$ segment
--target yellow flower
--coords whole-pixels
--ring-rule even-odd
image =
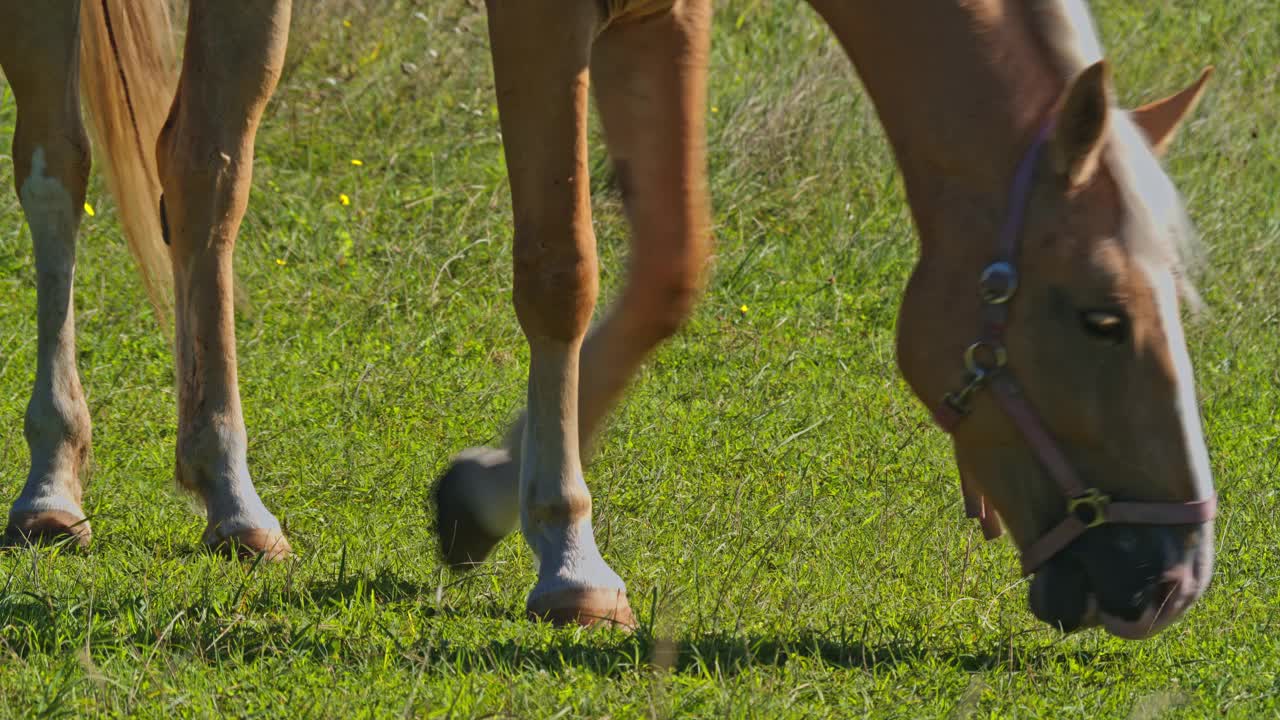
[[[95,217],[96,213],[93,207],[87,200],[84,204],[84,210],[87,215],[91,217]]]
[[[351,165],[356,166],[361,166],[364,164],[362,160],[358,159],[351,159]]]
[[[718,107],[713,105],[711,108],[711,112],[714,114],[719,112],[719,108]]]
[[[342,24],[343,28],[350,28],[352,25],[351,21],[348,19],[343,19]]]
[[[749,309],[747,305],[743,304],[744,305],[741,305],[739,309],[741,313],[745,314],[747,313]]]
[[[340,193],[338,197],[339,201],[341,205],[346,206],[350,205],[351,201],[348,195],[344,193]]]
[[[282,258],[276,258],[275,263],[279,266],[286,266],[288,261]]]

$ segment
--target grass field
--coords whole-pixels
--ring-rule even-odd
[[[521,401],[528,356],[510,305],[510,214],[480,2],[298,2],[289,66],[259,138],[254,193],[236,259],[247,301],[237,324],[251,466],[261,494],[286,524],[300,559],[281,568],[234,564],[199,551],[203,518],[173,489],[174,395],[170,354],[137,281],[102,183],[95,180],[81,237],[78,295],[81,368],[95,425],[94,466],[86,496],[96,547],[85,557],[48,549],[0,556],[0,716],[563,717],[853,717],[1254,717],[1280,714],[1280,32],[1280,4],[1265,0],[1094,3],[1126,104],[1177,90],[1210,62],[1220,73],[1167,163],[1210,250],[1200,281],[1209,310],[1188,327],[1221,503],[1217,572],[1209,592],[1185,620],[1149,643],[1126,643],[1092,632],[1062,637],[1033,620],[1008,542],[986,544],[962,515],[949,445],[899,379],[892,355],[896,305],[916,251],[899,181],[871,109],[828,31],[797,2],[718,2],[709,127],[718,252],[710,291],[686,330],[655,356],[614,418],[589,472],[602,551],[627,582],[644,628],[633,636],[549,629],[523,620],[524,596],[535,580],[528,551],[513,538],[486,569],[459,579],[435,559],[428,491],[453,451],[496,440]],[[34,276],[30,240],[13,193],[0,193],[0,480],[7,503],[25,477],[28,457],[20,425],[35,367]],[[605,295],[618,286],[627,238],[600,144],[593,159]],[[12,95],[0,89],[0,145],[7,154],[14,117]]]

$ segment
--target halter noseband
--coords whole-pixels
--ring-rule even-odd
[[[966,385],[945,395],[941,403],[931,409],[937,425],[950,434],[971,411],[971,396],[985,388],[991,388],[994,399],[1020,433],[1059,488],[1066,501],[1066,517],[1020,553],[1023,574],[1028,576],[1089,529],[1108,523],[1137,524],[1195,524],[1213,519],[1216,514],[1216,496],[1188,502],[1139,502],[1115,501],[1098,489],[1085,486],[1008,369],[1008,354],[1004,339],[1010,313],[1008,308],[1018,289],[1017,257],[1020,236],[1036,166],[1053,127],[1052,119],[1044,125],[1018,165],[1011,190],[1009,207],[999,238],[996,259],[983,270],[979,278],[979,295],[982,303],[980,337],[965,350]],[[967,517],[980,519],[987,539],[1000,535],[999,525],[989,513],[983,498],[962,476],[961,483]]]

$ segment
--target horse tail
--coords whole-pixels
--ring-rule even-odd
[[[147,293],[162,327],[169,327],[172,307],[172,273],[159,212],[161,192],[154,149],[176,88],[177,58],[167,0],[83,0],[81,4],[81,91],[87,103],[90,133],[105,169],[107,184],[118,205],[121,224]]]

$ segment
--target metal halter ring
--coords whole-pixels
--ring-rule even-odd
[[[1067,508],[1068,513],[1075,516],[1088,528],[1092,528],[1105,524],[1107,520],[1105,510],[1111,499],[1106,495],[1094,488],[1090,488],[1083,494],[1068,501]]]
[[[1018,274],[1012,263],[1005,261],[997,261],[986,267],[981,274],[979,280],[979,289],[981,298],[987,305],[997,305],[1005,303],[1012,299],[1018,288]]]
[[[967,371],[973,378],[983,378],[1005,367],[1007,360],[1007,351],[1004,345],[997,342],[985,340],[979,340],[970,345],[964,352],[964,363]],[[979,356],[985,348],[988,357]],[[990,363],[984,363],[983,360],[990,360]]]

